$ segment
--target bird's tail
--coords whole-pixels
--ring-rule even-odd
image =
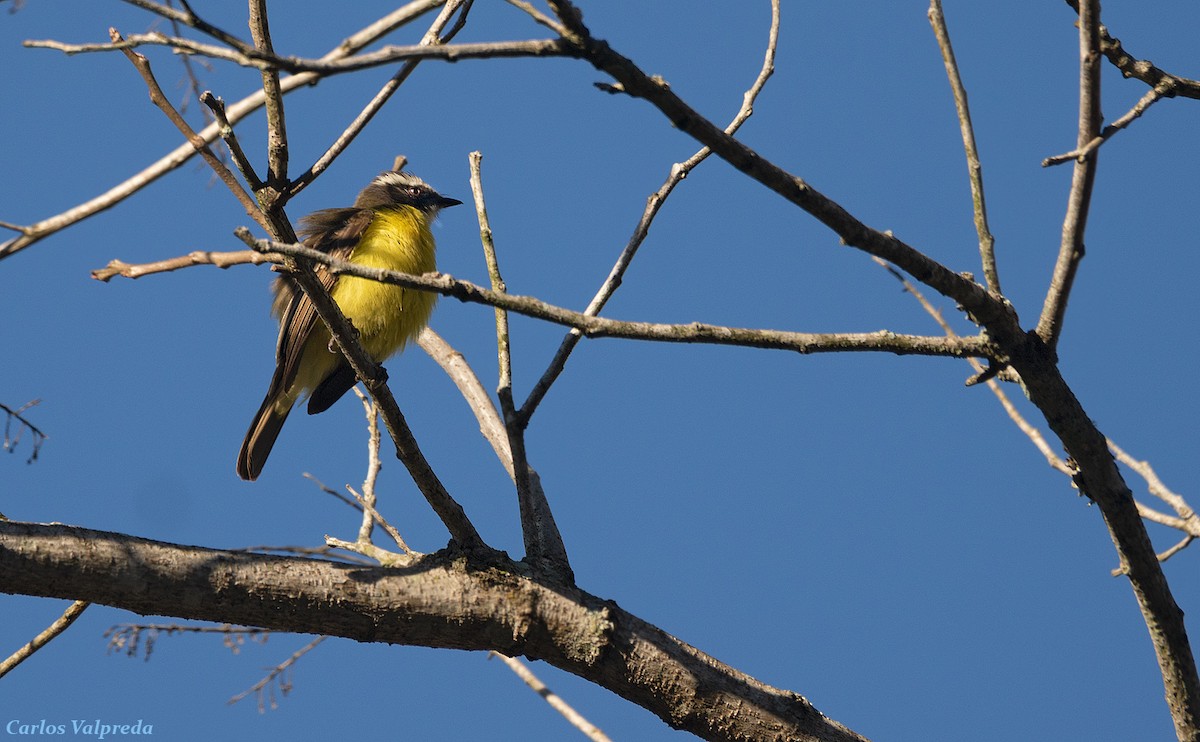
[[[247,433],[239,453],[236,466],[237,475],[243,480],[254,481],[260,474],[291,409],[290,405],[286,407],[279,403],[282,401],[277,394],[269,393],[264,400]]]

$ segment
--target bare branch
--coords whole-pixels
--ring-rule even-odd
[[[371,568],[296,557],[256,555],[171,544],[68,526],[0,522],[0,588],[7,592],[88,600],[139,613],[154,613],[289,632],[326,634],[362,641],[495,652],[536,658],[608,689],[644,707],[674,727],[712,740],[785,739],[831,742],[862,742],[862,737],[820,713],[803,695],[766,685],[683,642],[610,602],[576,589],[539,583],[520,565],[497,553],[485,560],[445,553],[425,556],[417,569]]]
[[[496,306],[495,314],[499,372],[498,393],[511,455],[519,508],[526,558],[533,568],[566,584],[572,584],[574,580],[565,547],[548,502],[540,486],[535,488],[525,449],[524,427],[517,416],[512,391],[510,340],[507,311]],[[484,253],[493,292],[504,296],[507,292],[499,267],[485,201],[481,177],[482,154],[474,151],[470,156],[470,179]]]
[[[20,252],[46,237],[93,215],[112,207],[187,161],[197,153],[190,141],[176,148],[151,165],[105,192],[68,210],[27,226],[13,226],[22,234],[0,244],[0,260]],[[351,56],[378,39],[441,4],[445,0],[414,0],[370,24],[343,41],[321,59],[334,60]],[[227,108],[228,121],[235,124],[264,104],[265,95],[261,89]],[[314,73],[300,73],[281,80],[281,88],[285,93],[311,84],[320,77]],[[206,144],[213,142],[220,134],[220,125],[214,122],[197,133]],[[135,0],[139,6],[148,7],[156,4]]]
[[[256,642],[265,644],[271,631],[253,627],[237,627],[226,623],[219,626],[200,626],[181,624],[118,624],[112,626],[104,632],[103,636],[108,638],[107,653],[123,652],[130,657],[136,657],[142,650],[145,661],[149,661],[160,634],[171,636],[177,634],[217,634],[222,636],[224,646],[236,655],[244,644],[247,637]]]
[[[307,556],[314,556],[341,561],[352,564],[369,565],[376,565],[376,561],[362,558],[356,555],[342,553],[338,550],[327,545],[317,546],[283,546],[257,545],[231,550],[241,552],[267,554],[285,554]]]
[[[1165,84],[1168,91],[1167,97],[1177,96],[1193,99],[1200,99],[1200,81],[1174,75],[1164,71],[1147,60],[1138,59],[1124,50],[1121,40],[1111,36],[1106,27],[1099,25],[1100,50],[1112,65],[1118,69],[1127,78],[1134,78],[1140,80],[1152,88],[1158,88]],[[1080,9],[1078,0],[1066,0],[1066,3],[1078,13]]]
[[[379,454],[381,438],[378,422],[378,408],[374,401],[368,397],[355,386],[352,390],[359,399],[363,406],[368,428],[368,460],[367,471],[362,488],[363,492],[361,496],[347,488],[362,507],[363,515],[358,535],[358,542],[370,542],[375,520],[375,505],[377,501],[375,487],[382,464]],[[410,551],[400,538],[397,542],[405,551]],[[383,521],[377,521],[382,525]]]
[[[554,19],[544,13],[525,0],[507,0],[509,4],[514,6],[531,16],[534,21],[550,29],[560,36],[565,36],[569,33],[565,26],[559,23]]]
[[[456,385],[471,409],[479,424],[481,433],[492,447],[498,459],[515,483],[515,474],[506,430],[498,410],[477,376],[461,354],[427,326],[417,338],[418,345],[438,363]]]
[[[33,436],[32,451],[26,462],[31,463],[36,460],[43,443],[50,437],[21,414],[26,410],[40,403],[41,399],[35,399],[15,409],[0,403],[0,411],[5,412],[5,428],[2,449],[10,452],[14,451],[22,436],[23,430],[28,430]],[[15,419],[17,426],[17,430],[14,434],[12,427]]]
[[[67,629],[82,613],[91,604],[87,601],[77,600],[65,610],[63,614],[44,630],[26,644],[0,663],[0,678],[2,678]]]
[[[319,488],[323,493],[331,496],[350,507],[356,512],[360,514],[364,513],[362,506],[353,499],[326,485],[321,481],[310,473],[306,472],[301,475]]]
[[[179,23],[195,29],[245,54],[250,54],[255,51],[254,47],[241,39],[205,21],[195,14],[186,2],[182,10],[147,0],[124,0],[128,3],[144,9],[161,16],[175,23]]]
[[[989,289],[996,294],[1002,293],[995,259],[994,242],[988,223],[981,164],[975,140],[966,91],[961,78],[946,24],[940,0],[932,0],[928,15],[940,49],[952,91],[956,108],[968,166],[973,202],[974,219],[979,241],[979,247],[984,275]]]
[[[995,396],[1010,419],[1046,459],[1051,467],[1071,478],[1076,472],[1051,447],[1040,430],[1023,416],[995,378],[982,379],[987,370],[976,358],[966,358],[979,376],[975,377],[984,381]],[[942,329],[948,337],[958,337],[958,334],[944,318],[942,314],[912,282],[908,281],[900,272],[877,258],[872,259],[886,270],[901,283],[905,291],[913,296],[923,309]]]
[[[424,456],[386,382],[386,373],[361,346],[358,335],[307,264],[293,260],[291,276],[310,299],[318,315],[328,328],[337,347],[379,406],[389,433],[396,447],[396,454],[409,472],[418,488],[447,528],[453,540],[466,551],[488,550],[486,546],[461,507],[448,492]],[[309,259],[318,256],[323,259],[329,256],[317,251],[304,248],[294,256]],[[237,234],[250,247],[258,244],[246,229],[238,229]]]
[[[22,44],[27,47],[55,50],[68,55],[121,51],[146,46],[162,46],[190,55],[207,57],[263,71],[284,71],[294,74],[308,72],[323,78],[404,62],[431,60],[454,62],[476,59],[579,56],[574,48],[558,39],[534,39],[479,42],[450,45],[445,44],[387,45],[374,52],[333,60],[279,56],[264,50],[255,50],[245,53],[180,37],[151,32],[143,34],[131,34],[119,41],[107,43],[69,43],[51,39],[27,40]],[[469,0],[455,0],[446,4],[447,16],[459,7],[470,5]]]
[[[257,193],[263,208],[270,212],[277,208],[277,192],[287,181],[288,149],[285,111],[278,67],[263,68],[261,73],[266,107],[268,131],[268,172],[267,185],[271,192],[267,194]],[[249,0],[249,24],[256,49],[264,54],[274,56],[274,50],[270,35],[266,0]]]
[[[173,271],[198,265],[210,265],[224,269],[235,265],[271,263],[270,257],[252,250],[222,252],[204,251],[194,251],[184,255],[144,264],[129,264],[119,260],[112,260],[104,268],[96,269],[91,272],[91,277],[102,282],[107,282],[118,276],[131,279],[135,279],[148,275]]]
[[[267,254],[276,253],[324,264],[335,274],[352,275],[404,287],[435,292],[464,301],[488,305],[581,330],[587,337],[608,337],[665,342],[718,344],[786,350],[803,353],[858,351],[957,357],[991,357],[996,350],[984,335],[964,338],[918,336],[882,331],[867,333],[804,333],[775,330],[739,328],[698,323],[684,325],[621,321],[587,315],[543,302],[533,297],[496,292],[445,274],[428,274],[421,276],[373,268],[338,259],[301,245],[254,239],[245,229],[235,231],[247,244]]]
[[[393,77],[389,79],[324,153],[299,177],[291,183],[285,195],[286,199],[292,198],[306,187],[331,165],[334,160],[343,152],[418,66],[419,60],[410,58]],[[433,48],[452,38],[462,26],[457,23],[443,39],[441,32],[461,7],[460,22],[464,20],[472,0],[450,0],[445,5],[422,39],[420,48]],[[392,169],[401,169],[399,165]]]
[[[248,186],[256,193],[262,188],[263,183],[243,150],[230,122],[227,117],[224,102],[221,98],[215,96],[209,91],[204,91],[200,96],[200,100],[208,107],[220,129],[220,136],[225,143],[230,154]]]
[[[273,688],[272,684],[277,682],[282,694],[286,696],[292,687],[288,674],[290,669],[302,656],[311,651],[329,637],[318,636],[270,671],[263,679],[247,690],[234,696],[226,702],[230,705],[235,704],[252,693],[256,694],[260,714],[265,711],[264,698],[269,697],[271,710],[277,709],[274,691],[267,688]]]
[[[200,56],[234,63],[242,66],[260,69],[272,68],[277,63],[287,66],[286,61],[254,50],[246,53],[177,36],[170,36],[156,31],[142,34],[130,34],[112,42],[69,43],[51,39],[31,39],[23,42],[24,47],[58,51],[70,56],[82,54],[124,51],[146,46],[162,46],[178,51],[185,61],[190,56]]]
[[[1124,115],[1104,128],[1100,135],[1093,139],[1085,146],[1064,154],[1045,158],[1042,163],[1043,167],[1056,165],[1073,159],[1079,160],[1088,158],[1097,148],[1140,116],[1152,105],[1165,97],[1169,97],[1169,92],[1174,83],[1169,80],[1165,80],[1159,86],[1150,90]]]
[[[606,279],[583,313],[589,316],[597,316],[620,285],[624,275],[648,233],[652,222],[674,188],[713,152],[706,145],[683,162],[674,164],[666,180],[655,193],[648,197],[646,206],[632,235]],[[731,137],[752,114],[755,101],[774,71],[774,61],[778,45],[780,18],[780,0],[771,0],[771,22],[763,62],[758,75],[749,89],[744,93],[741,107],[724,131]],[[572,329],[564,338],[548,366],[530,392],[518,413],[522,425],[526,425],[539,404],[563,370],[568,359],[583,335],[578,329]],[[543,16],[547,24],[554,28],[562,28],[559,24]],[[537,19],[541,13],[529,7],[528,11]],[[525,3],[513,2],[520,7],[524,9]]]
[[[1059,253],[1036,331],[1043,342],[1053,349],[1060,338],[1067,305],[1078,266],[1084,255],[1084,236],[1096,172],[1098,152],[1093,149],[1089,155],[1076,160],[1074,168]],[[1080,7],[1079,37],[1080,57],[1080,93],[1077,146],[1081,150],[1098,136],[1101,122],[1100,99],[1099,0],[1083,0]]]
[[[528,686],[569,722],[593,742],[611,742],[609,737],[575,710],[560,697],[554,693],[520,660],[497,652],[490,652],[489,657],[497,657]]]

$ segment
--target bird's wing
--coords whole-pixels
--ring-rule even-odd
[[[286,391],[296,378],[303,350],[319,318],[313,305],[292,277],[284,275],[277,279],[272,312],[280,317],[280,331],[276,351],[276,368],[269,389],[278,392]],[[373,218],[373,212],[368,209],[342,208],[320,210],[301,219],[298,233],[306,246],[346,260]],[[320,265],[316,265],[315,272],[326,291],[331,291],[338,277]]]

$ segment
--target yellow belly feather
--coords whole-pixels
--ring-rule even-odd
[[[358,331],[363,348],[378,362],[399,351],[427,325],[437,298],[436,294],[414,290],[342,274],[331,291],[332,298]],[[349,256],[349,261],[367,266],[420,275],[436,270],[435,244],[426,216],[414,207],[406,205],[378,212]],[[289,396],[293,400],[316,387],[334,368],[341,359],[336,349],[330,351],[328,329],[318,320],[304,350],[304,358]]]

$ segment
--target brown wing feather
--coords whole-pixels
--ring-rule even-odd
[[[289,388],[296,377],[304,347],[319,319],[314,306],[291,277],[281,276],[277,281],[273,311],[280,316],[280,330],[276,351],[276,368],[269,388],[270,392],[282,392]],[[373,217],[373,212],[366,209],[345,208],[320,210],[301,219],[299,232],[306,246],[343,259],[347,259]],[[331,290],[337,278],[321,266],[316,266],[316,273],[326,291]]]
[[[236,471],[243,480],[255,480],[260,473],[291,408],[277,404],[289,391],[297,376],[304,348],[319,320],[313,305],[302,292],[292,277],[285,275],[276,280],[273,313],[280,318],[280,331],[276,351],[276,366],[267,394],[248,431],[238,456]],[[306,246],[343,258],[347,258],[374,216],[369,209],[350,208],[318,211],[300,221]],[[337,277],[318,265],[316,273],[326,291],[331,290]]]

